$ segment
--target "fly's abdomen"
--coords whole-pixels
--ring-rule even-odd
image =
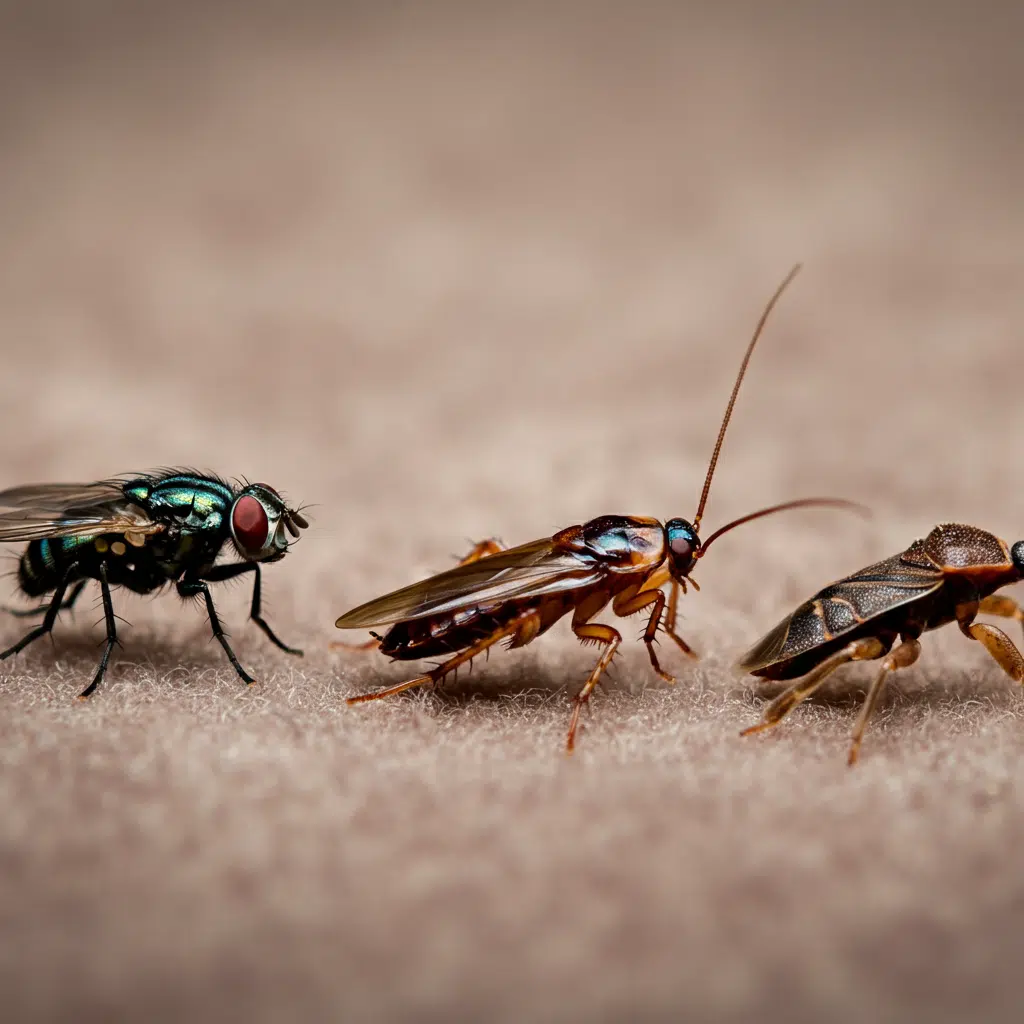
[[[69,568],[77,559],[77,550],[82,544],[92,544],[92,538],[63,537],[41,539],[30,542],[19,562],[18,579],[20,588],[27,596],[38,597],[56,589],[64,578]]]

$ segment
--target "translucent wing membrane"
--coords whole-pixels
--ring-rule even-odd
[[[143,510],[126,499],[121,482],[112,480],[92,483],[48,484],[22,486],[0,492],[0,519],[0,542],[28,541],[69,536],[96,536],[106,533],[124,533],[129,539],[160,532],[165,527],[152,521]]]
[[[452,569],[357,607],[337,620],[338,628],[359,628],[446,613],[472,606],[489,604],[513,599],[530,598],[586,586],[601,579],[605,572],[597,561],[584,555],[567,552],[555,546],[550,538],[519,546]]]

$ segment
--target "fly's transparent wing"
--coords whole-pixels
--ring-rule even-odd
[[[126,500],[122,482],[111,480],[92,483],[48,484],[31,485],[13,488],[0,493],[0,542],[28,541],[69,536],[96,536],[106,533],[124,533],[129,541],[164,530],[163,525],[152,521],[143,509]]]

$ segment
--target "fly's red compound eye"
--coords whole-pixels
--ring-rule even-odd
[[[232,512],[232,527],[235,538],[246,552],[257,552],[263,549],[267,541],[269,532],[269,523],[267,514],[261,502],[251,495],[243,495],[235,502]]]

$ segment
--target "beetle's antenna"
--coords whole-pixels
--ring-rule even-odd
[[[855,512],[865,517],[870,516],[870,510],[862,504],[838,498],[807,498],[790,501],[765,508],[745,515],[727,524],[716,531],[702,545],[696,553],[696,557],[702,557],[713,542],[724,534],[741,525],[785,510],[813,507],[846,509]]]
[[[769,315],[786,288],[801,269],[801,265],[797,264],[791,269],[766,306],[761,316],[743,359],[726,409],[705,479],[697,511],[692,524],[695,532],[699,532],[700,523],[706,506],[712,479],[735,402],[749,362]]]

